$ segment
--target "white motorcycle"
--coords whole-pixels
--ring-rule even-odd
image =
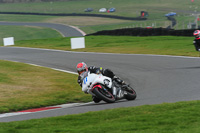
[[[117,100],[124,99],[131,100],[135,100],[136,96],[136,93],[134,89],[128,85],[124,84],[122,85],[118,84],[117,81],[111,79],[111,78],[104,76],[101,74],[88,73],[83,77],[82,90],[83,92],[91,94],[93,96],[95,96],[100,99],[108,103],[113,103]]]

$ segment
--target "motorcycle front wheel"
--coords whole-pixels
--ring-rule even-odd
[[[126,95],[125,93],[124,96],[127,100],[135,100],[137,96],[135,90],[131,87],[128,85],[123,89],[126,91]]]
[[[107,90],[103,88],[96,87],[93,89],[93,93],[99,98],[108,103],[114,103],[115,101],[115,99],[113,95]]]

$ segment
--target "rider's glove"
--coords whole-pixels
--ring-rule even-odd
[[[95,73],[98,74],[100,74],[101,73],[100,69],[97,69]]]

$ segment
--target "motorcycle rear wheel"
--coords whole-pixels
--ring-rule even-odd
[[[109,91],[105,90],[102,88],[97,87],[93,89],[93,93],[99,98],[108,103],[114,103],[115,102],[115,98],[114,97]]]
[[[128,85],[128,86],[125,87],[127,88],[124,88],[127,94],[124,94],[124,97],[128,100],[135,100],[137,96],[137,95],[134,89]]]

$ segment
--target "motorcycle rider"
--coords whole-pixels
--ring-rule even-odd
[[[80,86],[82,87],[82,81],[84,76],[87,75],[88,72],[97,74],[101,73],[103,75],[109,77],[113,80],[117,81],[120,84],[125,84],[125,82],[118,77],[116,76],[115,75],[110,69],[105,69],[101,67],[92,66],[88,67],[87,67],[86,63],[82,62],[81,62],[79,63],[78,63],[76,67],[78,74],[79,74],[78,79],[77,81]],[[92,96],[93,101],[96,103],[100,102],[101,100],[94,96]]]
[[[193,42],[193,43],[195,47],[196,51],[200,51],[200,30],[195,30],[193,34],[195,37],[194,41]]]

